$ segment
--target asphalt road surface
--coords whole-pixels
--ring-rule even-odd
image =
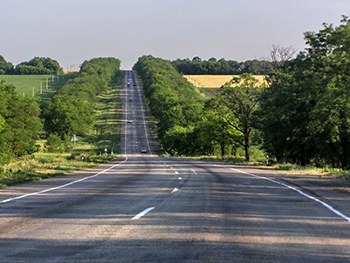
[[[124,103],[121,149],[122,153],[114,162],[95,168],[49,179],[0,189],[0,262],[289,262],[350,262],[350,198],[343,184],[335,179],[301,175],[285,175],[265,169],[258,169],[253,167],[204,162],[175,157],[161,158],[152,153],[158,146],[148,128],[148,123],[139,82],[132,71],[127,71],[122,95]],[[141,153],[142,148],[146,149],[147,153]]]

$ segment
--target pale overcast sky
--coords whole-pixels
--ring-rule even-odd
[[[292,46],[299,51],[305,48],[303,33],[307,31],[320,31],[323,23],[339,25],[342,15],[350,16],[350,0],[344,0],[0,0],[0,54],[8,61],[16,65],[21,62],[30,60],[34,57],[49,57],[58,61],[64,69],[80,64],[85,60],[97,57],[116,57],[122,61],[122,69],[131,69],[140,56],[149,55],[171,60],[198,57],[206,60],[212,57],[240,61],[267,58],[272,45],[287,47]]]

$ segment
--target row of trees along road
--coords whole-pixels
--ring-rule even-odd
[[[94,122],[94,114],[93,110],[96,97],[107,88],[107,86],[116,72],[120,70],[120,60],[113,58],[96,58],[84,62],[76,78],[72,79],[66,84],[53,96],[51,101],[45,103],[41,110],[38,104],[33,98],[20,96],[17,94],[13,85],[8,85],[3,81],[0,82],[0,164],[9,163],[11,159],[34,153],[37,149],[35,143],[43,127],[48,135],[48,141],[58,139],[69,140],[71,135],[76,134],[81,134],[87,131]]]
[[[148,101],[149,108],[152,114],[158,122],[158,134],[163,146],[173,154],[184,154],[195,153],[196,147],[194,147],[195,141],[191,138],[196,124],[200,121],[204,105],[204,100],[200,93],[184,78],[180,75],[172,65],[170,61],[168,61],[150,56],[142,56],[133,67],[137,71],[143,82],[144,93]]]
[[[44,120],[44,128],[50,138],[58,136],[63,140],[67,140],[74,134],[84,134],[94,123],[94,103],[96,102],[97,96],[107,88],[112,78],[120,68],[120,60],[115,58],[110,57],[108,58],[95,58],[83,63],[77,76],[66,83],[52,98],[52,100],[43,105],[42,116]]]
[[[306,32],[304,35],[308,48],[293,59],[281,61],[267,77],[268,87],[256,85],[257,80],[251,74],[244,74],[221,87],[216,97],[206,101],[194,87],[190,87],[175,69],[171,62],[149,56],[141,57],[134,67],[142,79],[151,112],[158,121],[158,132],[164,147],[173,154],[214,154],[219,148],[222,155],[233,152],[240,146],[244,147],[246,160],[250,159],[249,148],[252,144],[259,144],[267,155],[275,157],[278,162],[286,161],[304,165],[312,162],[319,166],[327,165],[349,169],[350,163],[350,25],[348,17],[343,17],[339,26],[324,24],[320,32]]]
[[[210,100],[205,100],[202,94],[194,87],[172,66],[171,62],[150,56],[145,56],[140,58],[134,67],[143,81],[143,86],[151,113],[156,119],[158,123],[158,134],[164,148],[172,154],[179,155],[199,155],[216,154],[217,150],[224,156],[228,150],[235,151],[239,146],[243,146],[246,151],[246,157],[249,161],[249,155],[250,137],[252,132],[251,123],[251,117],[253,109],[256,105],[259,90],[255,87],[257,80],[249,74],[244,74],[240,77],[234,79],[223,88],[217,98]],[[238,97],[243,100],[239,103],[236,103]],[[235,88],[230,87],[233,83]]]

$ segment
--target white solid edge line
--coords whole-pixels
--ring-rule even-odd
[[[320,200],[319,199],[309,195],[298,189],[287,184],[271,179],[266,177],[260,176],[250,173],[246,172],[233,168],[231,168],[232,170],[245,174],[258,178],[266,180],[271,182],[288,188],[294,191],[295,191],[301,195],[306,197],[312,200],[321,204],[329,210],[331,211],[340,217],[344,219],[349,222],[350,222],[350,218],[339,211],[335,209],[330,205]]]
[[[146,214],[152,210],[156,208],[154,207],[150,207],[146,209],[141,212],[132,218],[132,220],[139,219]]]
[[[123,163],[127,161],[127,158],[121,162],[110,167],[102,171],[90,176],[86,177],[61,185],[51,188],[46,189],[36,192],[30,193],[23,195],[3,200],[0,201],[0,204],[5,203],[16,200],[31,196],[32,196],[48,192],[62,188],[78,183],[83,181],[100,175],[106,172]]]

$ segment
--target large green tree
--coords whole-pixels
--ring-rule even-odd
[[[220,88],[219,92],[216,98],[217,103],[216,109],[221,117],[233,128],[241,135],[237,137],[237,133],[233,133],[232,139],[243,147],[245,151],[245,158],[248,162],[250,158],[249,149],[251,145],[251,137],[253,129],[253,113],[257,108],[259,100],[260,94],[262,91],[263,86],[258,86],[258,81],[252,74],[242,74],[241,76],[235,77]]]
[[[75,134],[81,134],[85,132],[90,128],[94,121],[93,112],[93,108],[91,108],[87,101],[81,99],[77,97],[67,96],[58,95],[53,97],[52,101],[48,102],[45,107],[42,113],[42,117],[45,119],[44,126],[45,130],[49,133],[57,133],[63,140],[67,136]]]
[[[308,46],[305,52],[301,52],[295,59],[284,63],[280,73],[274,73],[269,75],[270,88],[266,89],[262,95],[256,123],[262,132],[264,142],[263,146],[266,151],[276,156],[278,160],[288,160],[304,165],[312,161],[322,164],[330,164],[346,169],[350,169],[350,73],[350,23],[348,17],[343,17],[339,26],[324,24],[323,29],[318,32],[305,32],[305,39]]]
[[[0,75],[3,74],[11,74],[13,70],[14,67],[12,63],[6,61],[3,56],[0,55]]]
[[[63,73],[63,69],[62,69],[57,61],[50,58],[40,57],[34,57],[34,58],[30,60],[19,64],[15,67],[14,72],[16,74],[29,74],[33,75],[42,74],[61,74]]]
[[[42,124],[39,117],[40,111],[38,104],[33,99],[26,97],[25,98],[17,94],[13,85],[7,85],[3,82],[0,82],[0,159],[0,163],[4,163],[15,157],[19,157],[28,154],[30,154],[36,151],[35,142],[42,127]]]
[[[324,28],[318,32],[309,32],[305,33],[306,43],[310,46],[307,51],[308,53],[306,58],[312,66],[310,70],[314,80],[322,80],[314,82],[319,85],[319,92],[315,93],[316,103],[310,115],[311,119],[309,126],[310,133],[314,136],[320,136],[324,138],[324,144],[317,144],[318,148],[324,152],[324,147],[332,148],[334,153],[334,157],[340,161],[343,169],[350,169],[350,22],[348,18],[344,16],[339,26],[333,28],[333,25],[324,24]]]

